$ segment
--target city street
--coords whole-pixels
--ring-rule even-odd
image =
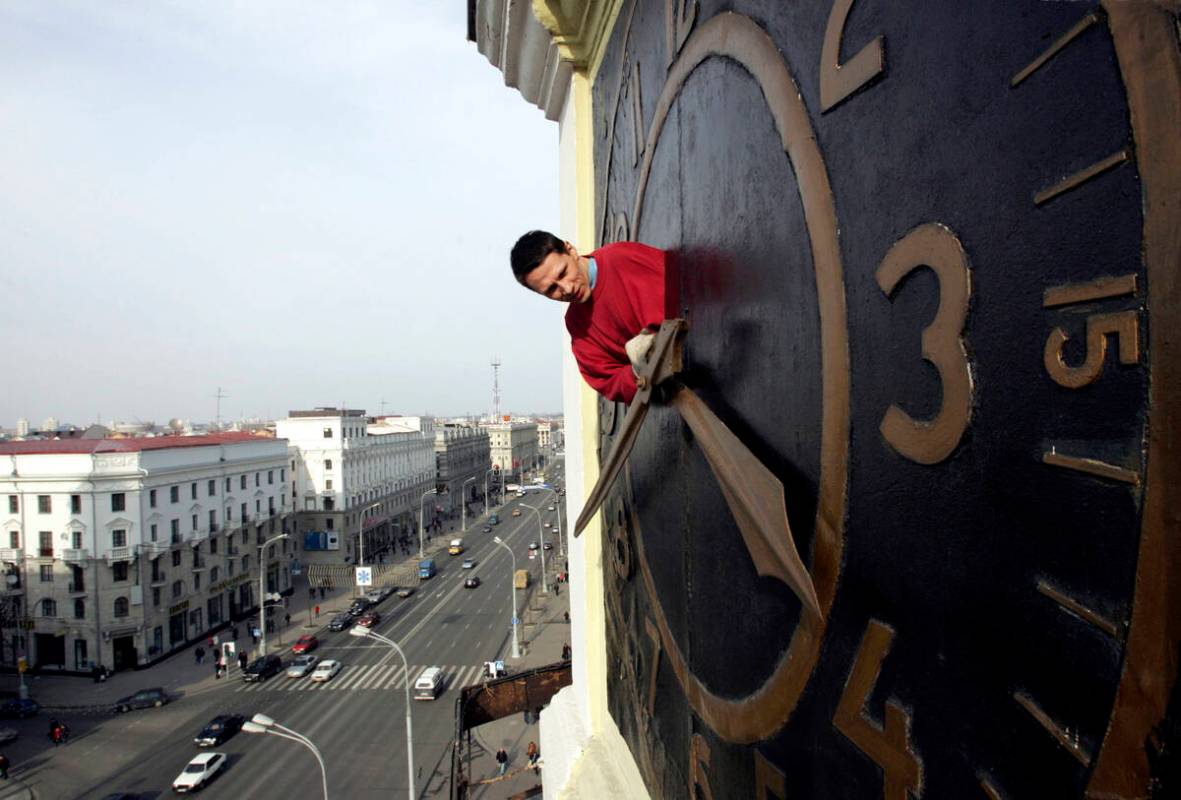
[[[100,798],[120,790],[155,797],[169,792],[171,781],[199,750],[191,739],[213,716],[221,713],[264,714],[306,736],[320,748],[326,763],[330,796],[357,798],[404,796],[407,781],[403,682],[407,674],[393,649],[382,643],[320,628],[317,656],[342,661],[344,669],[325,684],[278,675],[258,684],[244,684],[235,669],[226,680],[214,681],[207,667],[192,666],[201,686],[187,689],[183,698],[164,707],[104,718],[66,748],[48,751],[46,761],[37,768],[37,795]],[[543,521],[555,521],[553,493],[530,494],[499,509],[501,524],[485,534],[486,515],[470,521],[463,556],[447,556],[445,547],[434,556],[439,572],[404,600],[392,594],[375,608],[383,617],[374,630],[400,643],[410,663],[411,681],[427,666],[442,666],[446,675],[444,689],[435,702],[413,701],[414,755],[418,796],[436,796],[445,788],[450,765],[448,746],[454,728],[456,687],[479,682],[484,661],[503,657],[511,668],[510,592],[511,566],[509,554],[491,540],[498,534],[515,552],[518,568],[529,568],[538,584],[541,561],[528,558],[528,544],[539,539],[537,518],[530,512],[513,518],[510,511],[519,501],[541,509]],[[211,797],[310,798],[320,797],[320,770],[311,752],[297,743],[274,736],[239,733],[215,750],[228,754],[228,766],[203,793]],[[545,531],[555,548],[546,553],[551,577],[561,566],[556,532]],[[348,601],[341,594],[333,609],[325,609],[316,622],[325,625]],[[435,548],[460,534],[443,532],[432,537]],[[480,587],[464,588],[465,577],[480,576]],[[149,669],[140,675],[144,687],[156,684]],[[477,560],[474,570],[461,569],[464,556]],[[524,613],[527,593],[518,592],[518,602]],[[281,651],[285,662],[291,659],[289,646]]]

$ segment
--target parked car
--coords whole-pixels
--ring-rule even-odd
[[[476,565],[477,562],[471,558],[465,558],[461,565],[463,569],[473,569]]]
[[[202,747],[218,746],[231,737],[239,731],[245,719],[242,715],[233,714],[217,715],[206,725],[194,739],[195,744]]]
[[[342,613],[333,618],[327,626],[330,631],[342,631],[351,627],[353,623],[353,617],[347,613]]]
[[[286,676],[290,678],[300,678],[310,673],[319,660],[317,656],[313,655],[301,655],[296,657],[286,670]]]
[[[477,588],[480,584],[480,578],[474,575],[467,578],[464,582],[464,588]]]
[[[136,709],[140,709],[163,706],[169,702],[169,697],[161,687],[142,690],[119,700],[114,705],[115,711],[121,713]]]
[[[177,793],[185,793],[198,790],[207,785],[226,764],[227,760],[226,754],[218,752],[209,752],[200,754],[191,760],[172,784],[173,791]]]
[[[379,612],[375,611],[370,611],[359,617],[356,623],[367,628],[372,628],[380,622],[381,616]]]
[[[543,527],[547,529],[549,529],[552,527],[551,523],[547,521],[547,522],[544,523]]]
[[[342,668],[341,662],[331,659],[326,659],[317,665],[311,675],[311,681],[324,682],[329,680],[339,673]]]
[[[396,593],[398,597],[404,599],[410,597],[414,592],[414,587],[403,587],[398,589]]]
[[[244,670],[242,678],[246,682],[261,682],[283,670],[282,659],[277,654],[268,654],[257,659]]]
[[[553,548],[553,543],[549,541],[545,541],[543,546],[545,550],[552,550]]]
[[[36,701],[29,699],[13,699],[0,704],[0,718],[17,719],[26,719],[37,715],[40,710],[40,706]]]
[[[305,654],[317,648],[319,644],[317,637],[313,635],[308,634],[299,637],[292,647],[293,654]]]

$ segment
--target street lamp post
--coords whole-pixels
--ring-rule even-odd
[[[279,540],[288,538],[290,534],[282,533],[267,540],[259,546],[259,567],[260,571],[259,586],[259,613],[260,637],[260,656],[266,656],[266,632],[265,619],[266,597],[265,585],[266,569],[266,548],[272,543]]]
[[[539,529],[539,548],[541,555],[542,593],[547,595],[548,589],[546,577],[545,558],[545,546],[544,531],[540,515],[537,510],[522,501],[519,505],[532,512],[536,517]]]
[[[326,769],[321,753],[315,745],[305,736],[276,722],[271,718],[258,712],[249,720],[243,723],[241,730],[246,733],[255,734],[268,734],[298,742],[308,748],[314,755],[320,767],[322,778],[322,788],[324,800],[328,800]]]
[[[461,532],[466,532],[466,508],[467,504],[466,489],[467,483],[476,481],[476,477],[471,477],[464,481],[461,488],[461,497],[462,519]]]
[[[368,637],[388,645],[394,649],[403,660],[405,675],[404,683],[405,689],[405,712],[408,771],[408,799],[415,800],[414,760],[413,755],[410,686],[411,678],[407,659],[403,651],[395,641],[359,624],[350,629],[350,635],[357,637]]]
[[[382,500],[369,505],[362,510],[359,515],[358,529],[359,551],[359,566],[364,566],[364,528],[365,514],[369,511],[382,505]]]
[[[505,548],[509,553],[512,560],[512,573],[510,579],[510,583],[512,610],[512,659],[519,659],[520,655],[517,630],[518,628],[518,622],[515,579],[516,569],[515,554],[509,546],[502,541],[500,537],[494,536],[493,540],[495,544]]]
[[[424,535],[423,520],[423,507],[426,497],[430,495],[437,494],[437,489],[433,489],[423,493],[420,499],[419,531],[420,535],[420,550],[419,557],[420,559],[424,558],[424,546],[423,539]]]

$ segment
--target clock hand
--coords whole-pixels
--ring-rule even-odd
[[[574,536],[578,537],[597,511],[631,450],[648,410],[652,390],[655,385],[669,378],[681,368],[681,355],[679,338],[685,327],[684,320],[676,319],[663,322],[654,342],[648,351],[645,361],[637,367],[637,392],[628,409],[615,445],[602,467],[599,478],[590,493],[574,527]]]
[[[820,608],[811,577],[796,549],[788,520],[782,483],[692,391],[682,386],[676,390],[671,401],[689,426],[700,445],[737,523],[758,574],[778,578],[794,592],[804,606],[819,616]]]

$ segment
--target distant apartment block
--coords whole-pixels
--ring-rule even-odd
[[[436,488],[440,494],[435,503],[450,513],[461,511],[463,501],[470,502],[485,495],[486,478],[491,478],[490,441],[488,433],[477,426],[459,423],[448,423],[435,427]]]
[[[19,656],[42,669],[87,670],[99,665],[115,670],[149,664],[247,613],[257,604],[259,566],[265,564],[267,592],[287,592],[291,587],[290,562],[296,549],[285,539],[260,552],[263,541],[280,533],[291,508],[287,487],[287,442],[237,432],[207,436],[13,442],[0,444],[0,461],[7,476],[0,483],[0,663],[13,664]]]
[[[484,423],[481,427],[489,434],[492,467],[502,472],[505,480],[519,480],[528,472],[536,469],[539,465],[538,436],[538,426],[535,422],[508,421],[495,423]]]

